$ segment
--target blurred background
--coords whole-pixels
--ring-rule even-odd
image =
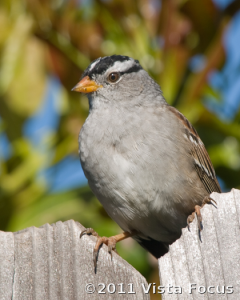
[[[161,86],[167,102],[176,107],[192,122],[205,144],[215,168],[223,191],[228,191],[232,188],[240,188],[240,12],[240,1],[222,0],[143,0],[137,1],[119,0],[1,0],[0,5],[0,212],[0,229],[6,231],[15,231],[31,226],[40,226],[44,224],[71,219],[78,221],[86,227],[92,227],[101,235],[111,236],[121,232],[118,226],[109,218],[100,204],[89,189],[78,159],[78,133],[88,114],[88,105],[87,98],[70,90],[79,81],[81,74],[91,61],[101,56],[116,54],[127,55],[139,60],[142,65]],[[150,281],[158,283],[157,261],[153,258],[132,240],[129,239],[118,244],[118,252]]]

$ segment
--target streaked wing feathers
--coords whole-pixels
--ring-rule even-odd
[[[209,156],[207,151],[205,147],[193,126],[190,123],[178,110],[173,107],[169,106],[170,110],[182,123],[184,127],[184,131],[185,137],[191,142],[190,152],[194,160],[197,173],[204,185],[209,194],[213,192],[221,192],[219,184],[216,177],[215,171],[212,164]]]

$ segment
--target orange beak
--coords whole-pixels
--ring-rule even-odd
[[[72,91],[80,92],[85,93],[90,93],[96,91],[97,89],[102,87],[102,85],[98,85],[95,81],[91,80],[90,80],[89,76],[85,76],[77,85],[73,87]]]

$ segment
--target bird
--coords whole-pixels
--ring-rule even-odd
[[[81,80],[76,84],[72,90],[86,94],[89,102],[89,114],[80,131],[79,138],[79,156],[82,167],[91,189],[101,203],[108,214],[121,228],[123,232],[112,237],[99,237],[95,230],[88,228],[81,233],[80,238],[85,234],[92,234],[98,238],[93,252],[93,260],[96,268],[98,252],[100,247],[104,242],[108,247],[108,251],[112,256],[112,251],[116,251],[116,243],[126,238],[131,237],[156,258],[163,256],[169,250],[169,246],[181,236],[181,230],[192,222],[196,214],[200,231],[202,227],[202,219],[200,208],[205,204],[214,201],[209,195],[213,192],[221,192],[216,174],[207,151],[196,130],[183,114],[166,102],[160,87],[142,67],[139,61],[127,56],[119,55],[114,55],[98,58],[91,63],[83,73]]]

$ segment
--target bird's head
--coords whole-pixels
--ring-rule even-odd
[[[161,94],[160,88],[140,65],[138,61],[126,56],[114,55],[101,58],[99,58],[91,63],[84,72],[80,81],[72,90],[79,92],[86,93],[89,99],[90,105],[95,101],[111,103],[125,103],[128,105],[139,105],[144,99],[148,98],[149,90],[153,90],[153,94]]]

